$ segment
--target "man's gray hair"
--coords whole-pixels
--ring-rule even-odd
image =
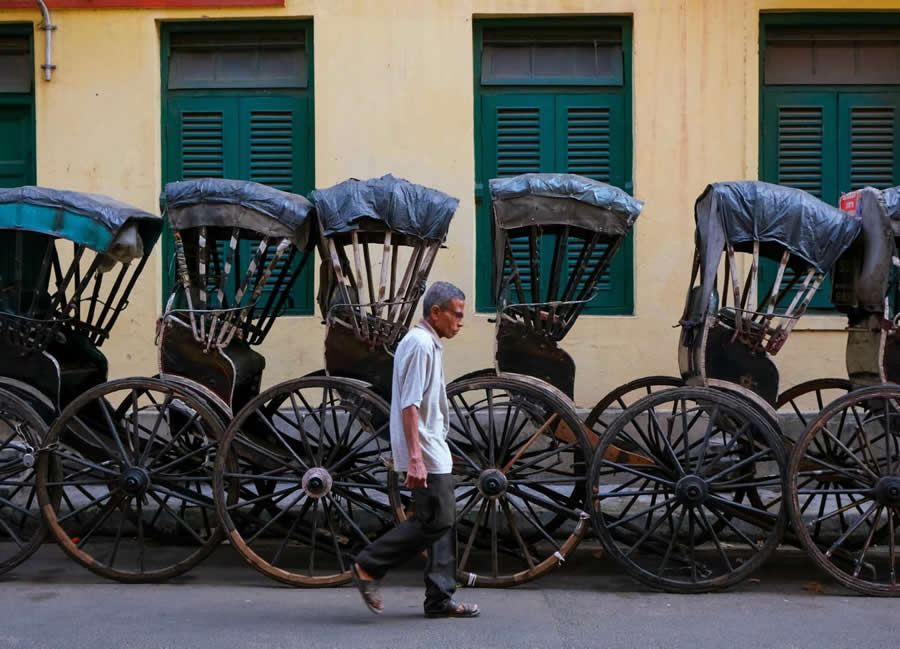
[[[461,289],[451,283],[442,281],[438,281],[431,284],[425,293],[423,300],[423,316],[427,318],[430,314],[432,306],[437,306],[442,309],[447,307],[452,299],[458,299],[465,302],[465,295]]]

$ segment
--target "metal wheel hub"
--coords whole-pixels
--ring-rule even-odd
[[[480,475],[478,481],[478,488],[481,494],[487,498],[496,498],[502,495],[506,492],[507,484],[507,479],[503,472],[498,469],[486,469]]]
[[[894,476],[884,476],[877,481],[874,490],[875,499],[880,505],[887,506],[900,506],[900,477]]]
[[[327,495],[330,491],[333,484],[333,480],[329,472],[325,469],[321,467],[313,467],[306,472],[302,479],[302,487],[309,497],[318,499]]]
[[[708,489],[705,481],[702,477],[695,475],[686,475],[679,480],[676,484],[675,491],[677,497],[682,504],[689,505],[695,505],[703,503],[706,499],[708,494]]]
[[[137,496],[143,495],[147,490],[151,483],[149,473],[142,467],[129,467],[121,474],[120,481],[120,485],[123,491],[128,495]]]

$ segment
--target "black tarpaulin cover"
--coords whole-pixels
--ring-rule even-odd
[[[330,188],[312,191],[310,197],[315,206],[324,237],[360,229],[361,219],[370,219],[383,222],[392,232],[399,232],[419,239],[441,241],[446,238],[450,222],[458,206],[459,200],[440,191],[412,183],[389,174],[382,177],[365,180],[349,179]]]
[[[695,203],[695,216],[698,240],[717,247],[719,252],[708,258],[708,262],[717,265],[726,241],[735,246],[755,241],[778,244],[805,261],[821,273],[827,273],[838,258],[856,238],[861,227],[855,218],[801,190],[757,181],[718,182],[708,186]]]
[[[250,181],[227,179],[205,178],[194,180],[167,183],[164,194],[167,215],[173,228],[177,230],[190,227],[207,226],[242,227],[269,236],[279,236],[293,239],[298,247],[305,247],[309,237],[309,216],[313,206],[305,197]],[[231,209],[230,206],[245,209]]]
[[[529,173],[512,177],[491,179],[489,184],[495,222],[500,229],[510,229],[532,225],[570,225],[594,231],[617,235],[626,234],[642,211],[643,202],[634,198],[615,186],[574,174],[548,173]],[[550,203],[537,203],[519,200],[528,197],[536,197],[554,199],[567,199],[552,207]]]
[[[886,204],[888,215],[894,220],[900,220],[900,186],[882,190],[882,196]]]

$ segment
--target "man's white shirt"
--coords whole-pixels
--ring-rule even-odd
[[[443,347],[436,332],[426,321],[422,320],[406,334],[397,347],[394,358],[390,423],[392,453],[395,470],[399,472],[409,471],[409,453],[403,428],[402,411],[413,404],[418,407],[419,440],[425,467],[428,473],[443,474],[452,472],[452,459],[446,439],[449,428],[449,415],[442,360]]]

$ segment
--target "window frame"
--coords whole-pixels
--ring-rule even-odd
[[[37,77],[35,73],[34,30],[34,24],[28,23],[12,22],[14,23],[0,23],[0,34],[7,35],[26,36],[29,44],[29,51],[28,60],[31,71],[31,88],[29,92],[23,93],[0,92],[0,106],[17,106],[24,107],[29,114],[28,125],[28,132],[26,136],[32,144],[32,154],[30,167],[27,171],[27,184],[37,184],[37,172],[36,113],[35,94]]]
[[[758,68],[759,72],[758,89],[759,132],[758,139],[758,176],[761,181],[774,182],[777,170],[777,159],[773,159],[766,140],[771,125],[767,123],[767,103],[772,95],[807,94],[826,94],[834,96],[836,108],[843,93],[854,94],[900,92],[900,85],[814,84],[779,83],[767,84],[765,80],[765,72],[767,37],[767,28],[774,26],[846,26],[900,26],[900,11],[884,12],[784,12],[774,13],[760,12]],[[840,315],[831,301],[831,273],[829,273],[818,291],[806,313],[828,316]],[[840,157],[842,133],[838,127],[835,155],[837,167],[834,171],[838,194],[843,190],[839,185],[841,176]],[[761,264],[760,279],[768,274]],[[840,115],[838,110],[835,119],[839,126]],[[820,295],[826,299],[827,306],[821,303]],[[760,295],[764,286],[760,286]]]
[[[621,92],[624,108],[623,113],[629,125],[624,134],[623,169],[625,181],[622,189],[631,194],[633,190],[634,158],[633,93],[633,20],[631,16],[555,16],[557,17],[491,18],[473,20],[473,99],[475,150],[475,173],[474,186],[475,208],[475,304],[477,313],[490,314],[496,311],[493,280],[493,257],[488,188],[481,183],[486,155],[483,136],[484,119],[481,108],[481,98],[485,96],[510,94],[519,90],[523,94],[545,94],[553,96],[560,94],[585,95],[609,94]],[[483,49],[483,35],[485,30],[551,29],[572,26],[583,29],[613,27],[621,29],[621,40],[623,59],[621,84],[582,84],[576,79],[557,84],[545,83],[481,84],[481,57]],[[625,279],[625,305],[621,308],[599,311],[584,310],[584,316],[634,315],[634,235],[631,231],[617,254],[630,271]],[[478,219],[481,209],[487,210],[487,219]]]
[[[300,183],[312,190],[315,185],[315,162],[314,39],[312,19],[280,20],[265,20],[213,21],[209,22],[163,22],[159,24],[160,44],[161,124],[161,189],[170,179],[171,166],[167,149],[168,133],[169,101],[171,97],[238,97],[254,91],[270,92],[279,96],[304,96],[308,98],[308,119],[305,125],[307,146],[305,165],[307,171]],[[286,88],[279,86],[255,86],[251,87],[168,89],[168,72],[172,33],[224,32],[225,31],[304,31],[304,46],[307,62],[307,83],[305,88]],[[283,316],[309,317],[315,315],[315,251],[307,261],[307,265],[297,282],[304,281],[303,274],[309,274],[308,285],[302,289],[310,297],[307,303],[293,308],[287,308],[282,312]],[[166,221],[162,237],[163,266],[161,280],[163,309],[171,291],[171,275],[168,268],[170,260],[174,259],[174,245]],[[160,198],[161,209],[164,196],[161,191]]]

